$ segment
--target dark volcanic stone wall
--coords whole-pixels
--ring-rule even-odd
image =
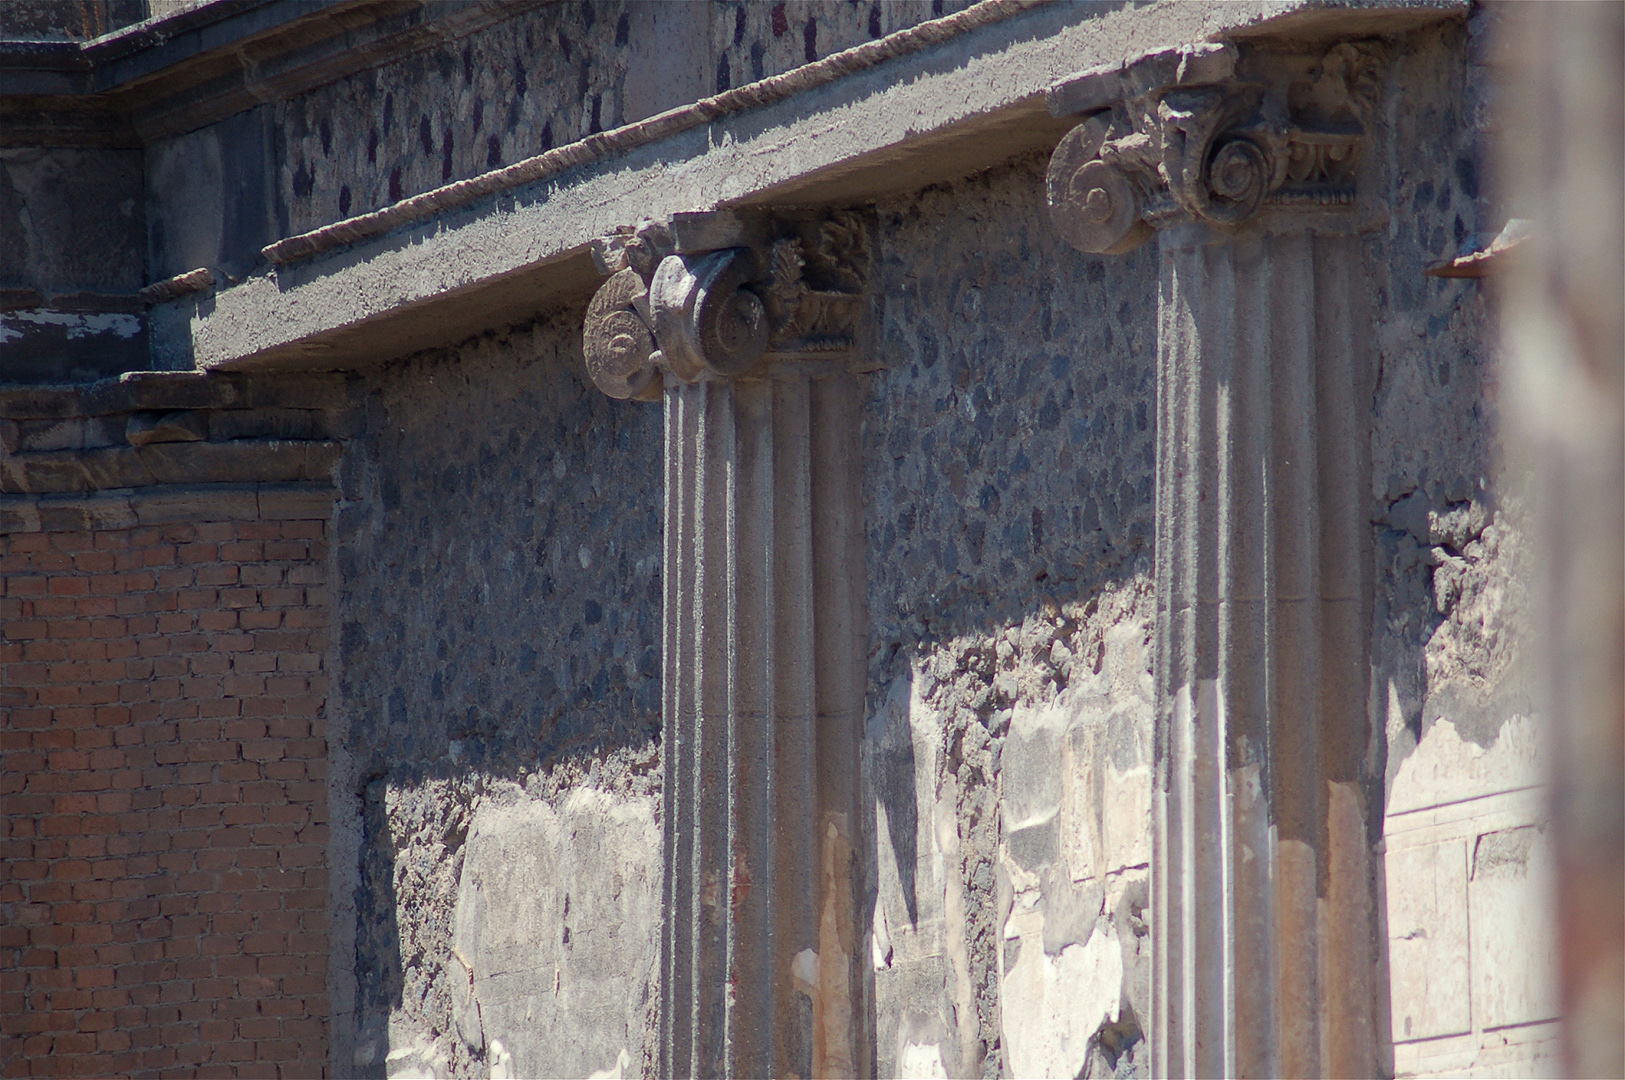
[[[657,111],[794,68],[864,42],[968,6],[969,0],[896,0],[861,4],[843,0],[689,2],[653,21],[626,0],[573,0],[544,4],[467,36],[351,76],[276,106],[278,225],[283,235],[295,234],[523,159],[640,118],[639,102],[659,101]]]
[[[351,834],[357,847],[354,1060],[359,1075],[383,1074],[388,1053],[417,1055],[403,1066],[458,1072],[493,1067],[507,1054],[515,1075],[552,1075],[611,1066],[620,1046],[639,1058],[642,1012],[632,983],[650,974],[658,853],[660,409],[613,402],[583,382],[577,309],[545,324],[389,366],[368,379],[368,433],[349,448],[336,530],[338,698],[343,718]],[[562,1011],[508,1024],[484,976],[504,975],[503,1002],[555,989],[555,960],[599,997],[618,998],[619,1021]],[[546,852],[575,850],[558,839],[560,814],[568,835],[616,821],[604,855],[564,888],[563,914],[513,908],[562,895]],[[572,909],[578,913],[602,899],[603,919],[632,944],[583,956],[566,927],[544,925]],[[534,937],[519,960],[491,950],[494,938],[516,926]],[[540,879],[487,885],[488,873],[505,872],[513,849]],[[605,1061],[544,1055],[541,1043],[561,1052],[611,1039]],[[587,968],[544,953],[560,936]],[[606,793],[601,804],[567,803],[573,788]]]
[[[276,124],[280,141],[279,204],[285,208],[284,235],[297,233],[543,152],[621,123],[620,104],[629,53],[626,3],[599,1],[548,4],[463,38],[360,73],[281,104]]]
[[[867,377],[865,440],[871,659],[865,763],[875,802],[875,968],[879,1075],[1069,1075],[1145,1067],[1138,1024],[1146,1015],[1145,892],[1149,829],[1151,552],[1154,467],[1156,265],[1153,248],[1118,258],[1085,257],[1066,247],[1050,228],[1043,200],[1044,158],[1035,156],[970,180],[881,206],[881,370]]]

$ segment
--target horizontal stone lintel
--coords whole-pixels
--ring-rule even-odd
[[[208,305],[187,296],[152,309],[153,352],[167,364],[205,369],[332,369],[353,367],[440,346],[585,300],[601,281],[590,245],[628,223],[688,211],[779,206],[850,206],[971,174],[1028,151],[1052,147],[1073,121],[1050,116],[1046,92],[1075,73],[1158,51],[1288,27],[1302,34],[1394,32],[1467,12],[1467,0],[1400,0],[1330,4],[1314,0],[1249,0],[1216,6],[1167,4],[1117,9],[1075,3],[1025,8],[934,44],[774,101],[666,134],[649,142],[431,215],[255,276],[214,293]]]
[[[164,442],[142,446],[18,453],[0,456],[0,494],[40,494],[136,488],[182,484],[329,481],[336,468],[343,444],[326,440],[238,440],[226,442]]]
[[[204,373],[193,371],[134,372],[85,385],[0,387],[0,419],[18,420],[90,418],[147,410],[290,408],[318,409],[343,407],[348,404],[343,375],[305,375],[295,379],[251,380],[226,373]]]
[[[237,520],[327,520],[338,491],[330,485],[318,483],[264,483],[260,484],[217,484],[104,490],[88,494],[0,495],[0,534],[119,529],[169,524]]]

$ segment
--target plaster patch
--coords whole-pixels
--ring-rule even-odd
[[[1117,1021],[1124,974],[1121,948],[1115,929],[1094,929],[1085,945],[1067,945],[1053,956],[1042,949],[1043,919],[1041,911],[1023,917],[1018,933],[1022,944],[1016,964],[1004,974],[1001,989],[1004,1033],[1012,1075],[1024,1077],[1075,1077],[1086,1062],[1090,1039],[1103,1023]]]
[[[940,1045],[934,1043],[925,1045],[907,1042],[898,1057],[897,1068],[897,1076],[911,1080],[946,1080],[948,1075],[943,1060]]]
[[[1460,737],[1452,720],[1441,718],[1432,725],[1413,753],[1402,762],[1390,788],[1387,813],[1392,815],[1541,784],[1545,777],[1544,741],[1534,719],[1515,715],[1502,725],[1498,739],[1487,749]]]
[[[484,804],[475,811],[452,921],[453,954],[469,971],[466,983],[454,980],[452,998],[459,1032],[474,1050],[484,1042],[493,1077],[500,1065],[510,1076],[587,1075],[607,1061],[630,1056],[625,1046],[641,1035],[640,993],[654,966],[660,834],[652,798],[620,800],[603,791],[587,788],[572,791],[557,809],[546,801],[518,798],[504,805]]]

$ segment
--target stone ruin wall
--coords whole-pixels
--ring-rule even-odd
[[[877,369],[863,378],[872,668],[863,767],[874,798],[874,959],[880,1072],[1135,1074],[1145,1068],[1150,769],[1151,513],[1155,285],[1153,256],[1086,258],[1058,242],[1042,216],[1042,159],[878,206],[881,273]],[[1493,212],[1480,175],[1473,93],[1458,63],[1473,36],[1448,30],[1411,39],[1390,111],[1402,147],[1451,146],[1449,180],[1401,166],[1393,172],[1393,219],[1367,244],[1368,270],[1383,290],[1376,335],[1382,373],[1372,419],[1379,597],[1372,707],[1385,735],[1372,751],[1387,760],[1389,825],[1402,861],[1450,844],[1485,850],[1483,886],[1468,874],[1431,909],[1417,909],[1408,862],[1386,873],[1395,1057],[1404,1072],[1445,1051],[1463,1064],[1526,1061],[1551,1053],[1540,1002],[1512,1004],[1519,1030],[1503,1030],[1487,988],[1524,984],[1481,934],[1469,964],[1465,906],[1503,912],[1532,901],[1540,856],[1538,819],[1503,828],[1505,796],[1538,778],[1528,707],[1506,662],[1516,610],[1517,504],[1498,475],[1488,301],[1481,283],[1427,279],[1418,270],[1455,252]],[[499,813],[546,838],[575,820],[595,822],[589,850],[620,847],[627,865],[655,854],[658,779],[633,738],[607,734],[598,749],[540,773],[590,777],[582,793],[518,773],[471,799],[465,782],[438,781],[395,795],[384,818],[413,854],[395,865],[396,912],[416,911],[421,943],[450,940],[470,875],[437,837],[466,837],[470,818]],[[378,379],[426,418],[445,394],[489,394],[544,351],[571,373],[548,376],[581,409],[603,410],[627,456],[622,478],[651,477],[659,430],[655,409],[595,402],[580,383],[570,318],[551,328],[405,365]],[[413,1038],[472,1068],[490,1068],[457,1020],[463,971],[446,949],[417,978],[445,969],[453,986],[426,990]],[[547,1023],[595,1069],[649,1061],[649,1017],[624,1011],[607,1032],[561,1010]],[[1483,1019],[1418,1020],[1413,985],[1445,977],[1475,981]],[[652,968],[653,921],[632,921],[614,978],[644,990]],[[1455,840],[1415,830],[1422,814],[1470,789],[1492,799],[1454,815]],[[456,582],[538,545],[521,526],[509,554],[437,564]],[[659,560],[654,479],[643,493],[637,560]],[[473,450],[424,447],[387,456],[414,471]],[[599,507],[593,534],[621,537],[636,517],[630,509]],[[576,554],[554,586],[572,599],[595,576]],[[622,610],[658,620],[655,594],[622,588]],[[518,1066],[543,1040],[491,1035]],[[1445,935],[1445,955],[1416,951],[1417,929]],[[567,599],[545,633],[570,634],[577,622]],[[464,505],[421,496],[436,516],[463,518]],[[564,898],[533,919],[556,922],[563,956]],[[614,808],[643,822],[613,842]],[[580,688],[587,673],[560,670],[542,682]],[[612,684],[612,700],[635,701],[637,681]],[[521,684],[514,658],[490,667]],[[652,701],[641,714],[647,741],[657,716]],[[590,970],[565,958],[559,979]],[[415,720],[407,728],[425,734],[444,721]],[[430,536],[428,518],[401,535]],[[572,889],[570,911],[594,903]]]
[[[1154,255],[1107,259],[1074,253],[1047,227],[1042,157],[881,207],[881,370],[868,378],[865,423],[871,654],[864,768],[874,793],[874,959],[880,1075],[1070,1075],[1145,1060],[1136,1017],[1149,1017],[1144,959],[1149,806],[1151,561],[1156,288]]]
[[[879,351],[863,385],[871,656],[862,770],[873,799],[873,963],[881,1075],[1145,1075],[1151,737],[1151,579],[1156,267],[1152,248],[1121,258],[1082,257],[1058,241],[1044,214],[1042,158],[880,205]],[[359,1075],[649,1074],[660,904],[660,411],[604,399],[582,377],[578,309],[536,323],[367,372],[357,387],[365,424],[346,449],[331,523],[333,781],[331,1038]],[[1499,475],[1491,302],[1483,284],[1420,275],[1500,224],[1483,178],[1485,16],[1403,41],[1386,114],[1394,132],[1388,223],[1366,243],[1380,374],[1371,422],[1377,603],[1373,629],[1372,757],[1385,777],[1381,881],[1392,1067],[1396,1072],[1531,1067],[1550,1055],[1554,1012],[1526,939],[1543,918],[1540,727],[1513,659],[1522,551],[1517,484]],[[622,121],[631,42],[618,5],[560,5],[276,106],[278,228],[295,232],[489,167],[548,146]],[[735,84],[803,62],[811,23],[819,55],[874,34],[868,4],[722,6],[711,18],[713,71]],[[491,106],[526,33],[565,34],[593,60],[573,72],[532,72],[510,109]],[[150,234],[157,277],[216,260],[192,241]],[[153,191],[185,192],[162,163],[213,160],[197,148],[224,128],[156,152]],[[383,116],[390,85],[401,87],[389,132],[350,130],[344,116]],[[933,13],[923,4],[876,5],[888,31]]]
[[[368,432],[349,447],[334,528],[337,701],[347,719],[345,805],[334,813],[349,828],[354,897],[353,1044],[341,1049],[362,1077],[420,1070],[467,1076],[505,1067],[513,1077],[643,1069],[657,956],[660,883],[660,413],[612,403],[584,381],[578,308],[537,324],[382,368],[362,381]]]

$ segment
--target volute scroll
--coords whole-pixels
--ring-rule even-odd
[[[1089,71],[1050,90],[1050,107],[1058,115],[1083,115],[1083,121],[1062,139],[1051,159],[1046,188],[1052,221],[1068,241],[1085,252],[1115,254],[1133,249],[1163,225],[1192,220],[1224,230],[1236,229],[1272,209],[1344,210],[1354,206],[1357,166],[1375,110],[1382,46],[1362,40],[1316,49],[1208,45],[1151,54],[1121,67]]]

